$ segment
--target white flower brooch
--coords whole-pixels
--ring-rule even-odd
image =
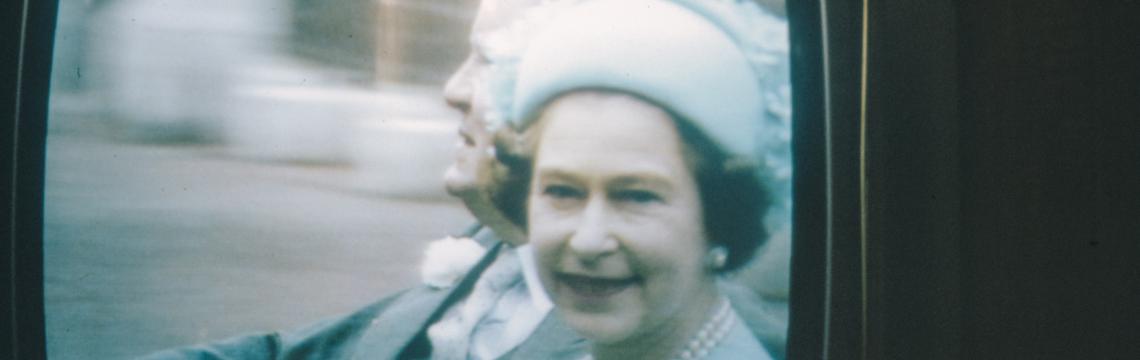
[[[425,257],[421,269],[421,274],[426,285],[438,289],[447,288],[455,285],[484,255],[487,250],[470,238],[465,237],[457,238],[449,236],[442,239],[430,242],[425,251]]]

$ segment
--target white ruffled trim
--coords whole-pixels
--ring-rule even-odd
[[[484,255],[487,250],[470,238],[465,237],[457,238],[449,236],[429,243],[425,252],[424,262],[421,267],[421,273],[424,284],[439,289],[453,287]]]

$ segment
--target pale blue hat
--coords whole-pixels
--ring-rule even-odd
[[[718,8],[691,4],[698,2],[651,0],[593,0],[583,2],[563,11],[532,39],[519,64],[511,120],[518,127],[524,127],[535,120],[542,108],[551,100],[570,91],[589,89],[607,89],[635,94],[661,105],[691,121],[733,156],[754,159],[759,148],[757,133],[765,118],[765,104],[760,77],[749,54],[748,44],[739,40],[732,17],[722,18],[709,16]]]

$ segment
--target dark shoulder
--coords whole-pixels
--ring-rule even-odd
[[[368,328],[373,320],[387,308],[411,290],[405,290],[379,300],[350,313],[330,318],[296,330],[270,332],[246,335],[204,344],[166,350],[145,356],[139,359],[153,360],[196,359],[226,360],[235,359],[330,359],[346,357],[360,337]]]
[[[411,290],[409,289],[385,297],[358,310],[348,314],[328,319],[298,330],[277,334],[280,341],[280,358],[287,359],[327,359],[346,358],[351,353],[362,334],[371,326],[374,319],[391,305]]]

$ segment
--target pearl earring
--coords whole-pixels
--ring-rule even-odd
[[[708,267],[712,270],[720,270],[726,265],[728,253],[726,248],[722,246],[716,246],[709,250],[707,262],[708,262]]]

